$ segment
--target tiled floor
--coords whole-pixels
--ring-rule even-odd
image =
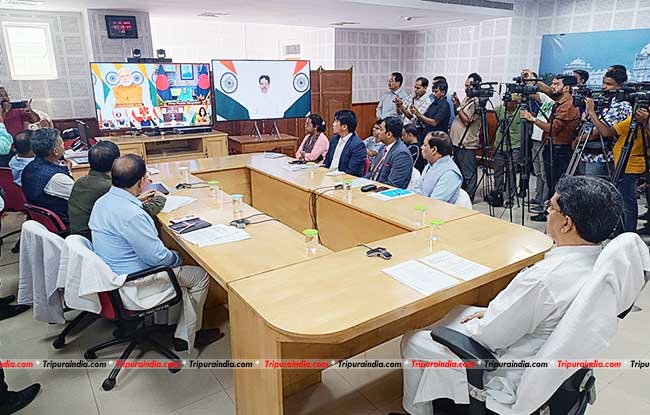
[[[33,382],[40,382],[44,387],[35,402],[24,410],[20,414],[44,414],[89,415],[93,414],[148,415],[223,415],[235,413],[234,390],[231,370],[183,370],[176,374],[161,370],[124,372],[118,379],[118,386],[111,393],[101,390],[101,383],[109,370],[90,370],[61,371],[25,370],[6,370],[6,376],[11,389],[21,388]],[[296,394],[285,401],[285,414],[357,414],[378,415],[401,410],[401,375],[399,371],[329,369],[324,372],[322,383]],[[82,358],[84,350],[90,345],[111,337],[111,325],[96,323],[68,342],[62,351],[53,350],[50,343],[61,327],[33,321],[30,311],[14,318],[0,322],[0,358]],[[597,371],[598,401],[587,413],[595,415],[620,415],[650,413],[650,378],[645,371]],[[647,312],[650,308],[650,290],[645,290],[638,303],[645,311],[629,315],[621,324],[618,333],[605,357],[640,358],[650,359],[650,341]],[[16,293],[18,276],[18,257],[9,251],[17,237],[5,241],[0,259],[0,296]],[[399,338],[363,353],[368,358],[399,358]],[[201,358],[225,358],[230,356],[230,340],[228,334],[224,339],[202,351]],[[20,218],[13,214],[3,220],[3,233],[19,226]],[[545,225],[526,220],[526,225],[543,231]],[[487,204],[481,202],[474,207],[478,210],[487,213]],[[520,210],[514,209],[515,223],[520,221]],[[224,319],[221,329],[228,333],[228,322]]]

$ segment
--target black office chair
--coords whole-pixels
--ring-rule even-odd
[[[577,371],[562,383],[555,393],[539,408],[530,415],[584,415],[588,404],[594,404],[596,397],[595,378],[592,370],[583,368]],[[456,404],[448,399],[433,400],[434,413],[444,415],[499,415],[487,409],[484,391],[484,373],[496,370],[496,365],[483,365],[482,367],[466,368],[470,399],[470,405]],[[445,327],[435,327],[430,334],[433,340],[447,347],[461,359],[472,361],[499,361],[491,352],[473,339],[455,330]],[[625,318],[634,307],[634,304],[618,316],[619,320]]]

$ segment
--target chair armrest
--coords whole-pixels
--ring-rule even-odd
[[[476,341],[469,337],[455,330],[445,327],[437,327],[432,330],[431,335],[433,340],[447,347],[460,358],[466,361],[472,361],[478,363],[477,361],[486,362],[497,361],[497,358],[491,352]],[[484,364],[472,367],[469,366],[465,368],[468,384],[468,390],[470,398],[470,415],[485,415],[487,411],[483,376],[485,372],[491,372],[497,369],[496,365]]]
[[[496,361],[497,359],[489,350],[473,339],[455,330],[445,327],[437,327],[432,330],[431,335],[433,340],[447,347],[460,358],[464,360]],[[490,371],[495,371],[494,367],[487,367],[483,370]]]
[[[125,283],[139,279],[162,272],[166,272],[173,287],[178,297],[182,297],[182,292],[175,273],[171,267],[165,266],[156,266],[158,267],[153,267],[134,273],[128,274],[126,278]]]
[[[148,310],[135,311],[126,311],[123,305],[118,289],[111,292],[111,297],[113,302],[116,306],[117,311],[121,318],[126,319],[132,319],[132,317],[141,318],[145,316],[170,307],[182,300],[182,291],[174,271],[171,267],[163,266],[157,266],[126,275],[125,283],[143,278],[152,275],[163,272],[167,273],[169,280],[174,288],[175,294],[173,298]]]

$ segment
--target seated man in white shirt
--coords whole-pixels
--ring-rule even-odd
[[[555,245],[539,263],[520,272],[505,289],[490,302],[487,308],[458,306],[433,326],[444,325],[467,335],[492,351],[499,360],[532,359],[549,338],[590,275],[601,249],[601,243],[610,236],[623,217],[622,196],[611,183],[591,176],[569,176],[560,180],[548,207],[547,233],[553,238]],[[403,407],[412,415],[437,414],[450,400],[460,405],[469,403],[468,387],[464,368],[423,368],[404,368],[404,386]],[[405,334],[402,340],[402,357],[409,360],[438,361],[459,360],[449,349],[433,341],[430,328]],[[505,404],[514,403],[523,370],[502,368],[487,374],[485,378],[486,392],[489,397]]]
[[[53,211],[67,225],[69,224],[67,202],[73,187],[74,181],[67,166],[60,164],[64,151],[64,145],[58,130],[51,128],[43,128],[32,133],[30,139],[31,146],[36,158],[27,165],[23,170],[21,177],[23,191],[29,203]]]

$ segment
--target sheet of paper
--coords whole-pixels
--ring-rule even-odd
[[[419,260],[422,262],[441,271],[466,281],[473,279],[492,271],[492,269],[459,256],[447,251],[442,251]]]
[[[217,224],[210,227],[184,234],[180,234],[181,237],[190,243],[202,247],[216,245],[234,242],[251,238],[250,236],[245,230],[236,228],[232,226],[221,224]]]
[[[187,205],[195,201],[196,199],[192,197],[178,196],[174,196],[168,195],[166,197],[166,201],[164,206],[162,210],[163,213],[169,213],[179,208]]]
[[[334,170],[327,173],[326,172],[326,176],[336,176],[343,175],[346,173],[336,170]]]
[[[425,295],[430,295],[434,293],[456,285],[460,283],[460,281],[452,277],[437,270],[427,266],[420,262],[414,260],[410,260],[401,264],[381,270],[384,272],[399,281]]]
[[[275,159],[285,157],[285,155],[280,153],[265,152],[264,155],[265,158],[271,159]]]
[[[282,167],[286,170],[293,172],[305,170],[309,168],[310,167],[305,164],[287,164]]]
[[[160,170],[156,168],[152,167],[147,167],[147,171],[150,176],[153,175],[159,174],[160,172]]]
[[[352,188],[359,188],[370,184],[374,184],[376,183],[371,180],[363,178],[357,178],[353,180],[351,184]]]
[[[384,201],[393,200],[413,195],[415,193],[411,191],[402,189],[392,189],[381,192],[377,193],[373,193],[369,195],[380,200]]]

